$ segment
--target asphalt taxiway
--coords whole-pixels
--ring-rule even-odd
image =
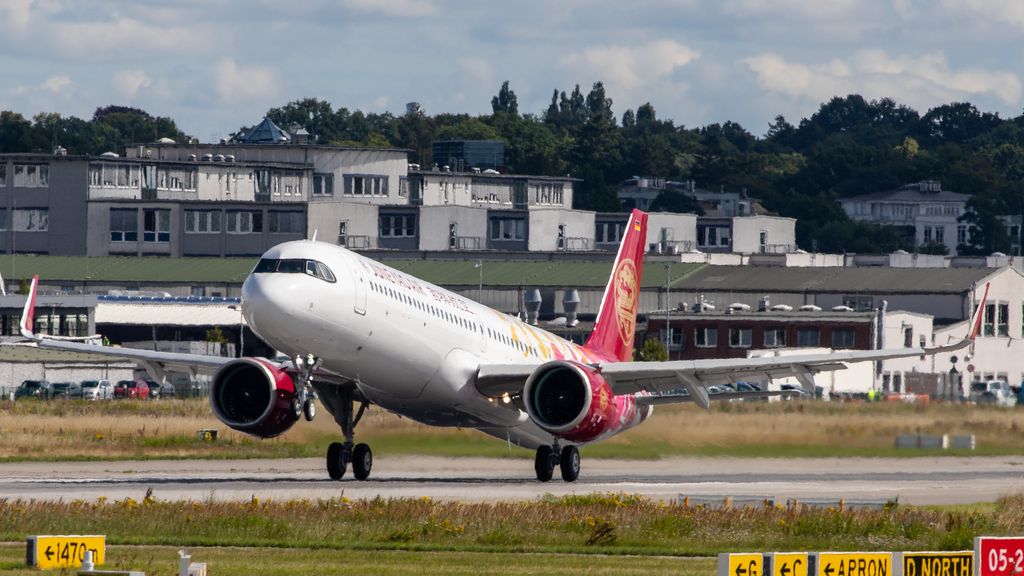
[[[810,499],[893,500],[909,504],[951,504],[993,501],[1001,495],[1024,491],[1024,457],[965,457],[774,459],[740,458],[672,458],[655,461],[584,459],[581,477],[571,484],[558,479],[542,484],[533,478],[533,460],[399,456],[376,459],[370,481],[328,480],[322,459],[133,461],[109,462],[41,462],[0,464],[0,498],[49,500],[141,498],[150,487],[158,499],[214,500],[320,498],[427,497],[443,500],[482,501],[536,499],[546,494],[559,495],[601,492],[623,492],[672,501],[680,495]]]

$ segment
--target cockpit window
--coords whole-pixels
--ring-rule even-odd
[[[253,273],[277,273],[306,274],[331,283],[336,282],[336,278],[332,271],[324,264],[318,261],[313,260],[295,259],[265,259],[261,259],[253,271]]]

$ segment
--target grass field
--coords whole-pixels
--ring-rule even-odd
[[[813,402],[716,403],[708,413],[690,405],[659,407],[651,419],[636,429],[584,449],[587,456],[652,459],[675,455],[758,456],[902,456],[937,452],[895,450],[893,437],[902,433],[975,434],[978,454],[1024,454],[1024,442],[1019,441],[1024,425],[1024,409],[948,404],[915,405],[896,403],[857,404]],[[214,418],[205,399],[185,400],[90,402],[86,401],[0,402],[0,461],[25,460],[284,457],[321,456],[329,443],[338,439],[340,433],[329,414],[323,413],[312,423],[300,422],[282,437],[262,441],[228,429]],[[428,427],[377,409],[371,409],[358,429],[359,440],[371,443],[377,455],[408,453],[457,456],[532,457],[532,452],[516,448],[474,431]],[[217,428],[220,437],[215,443],[198,440],[197,429]]]
[[[706,576],[715,572],[715,561],[710,558],[553,554],[526,554],[514,552],[412,552],[401,550],[343,550],[316,548],[284,548],[193,547],[188,549],[193,562],[207,562],[209,573],[221,576],[300,576],[340,574],[366,576],[389,575],[438,575],[442,576],[517,575],[574,576],[580,574],[596,575],[651,576],[671,575],[686,576]],[[101,568],[111,570],[141,570],[150,576],[178,574],[175,570],[179,548],[171,546],[108,546],[108,563]],[[0,574],[7,576],[38,576],[40,571],[24,566],[24,543],[0,544]]]
[[[500,574],[651,573],[712,574],[714,556],[723,551],[872,550],[947,550],[971,548],[974,536],[1016,533],[1024,518],[1024,496],[1006,496],[990,508],[912,508],[894,505],[880,511],[765,507],[726,510],[669,505],[626,494],[599,494],[583,496],[546,497],[534,502],[474,504],[413,499],[252,501],[246,502],[192,502],[124,499],[120,501],[44,503],[0,500],[0,542],[22,542],[30,534],[105,534],[112,548],[108,568],[136,568],[151,574],[170,574],[176,548],[191,548],[195,560],[212,563],[217,574],[313,574],[346,573]],[[31,573],[21,567],[23,547],[0,546],[0,571],[6,574]]]

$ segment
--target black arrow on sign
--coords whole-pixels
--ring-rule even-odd
[[[735,572],[735,576],[742,576],[746,575],[747,571],[742,565],[738,565],[736,568]]]
[[[45,555],[48,561],[52,560],[52,555],[53,557],[54,553],[52,550],[51,546],[47,546],[45,553]]]
[[[824,567],[823,573],[827,576],[832,576],[834,569],[831,564],[826,564],[825,569]]]
[[[780,571],[781,576],[788,576],[788,575],[791,571],[789,564],[785,563],[784,562],[781,566]]]

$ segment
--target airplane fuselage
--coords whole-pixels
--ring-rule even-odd
[[[539,363],[560,358],[586,364],[604,360],[583,347],[469,299],[342,248],[324,243],[300,241],[282,244],[265,253],[262,261],[289,261],[288,272],[260,273],[260,265],[245,281],[242,292],[243,313],[251,329],[269,344],[289,356],[312,354],[322,359],[324,368],[354,382],[366,399],[388,410],[431,425],[471,427],[531,448],[552,441],[552,436],[531,423],[525,411],[509,399],[484,397],[473,384],[480,363]],[[311,261],[325,265],[331,273],[305,272],[304,266]],[[632,409],[632,396],[615,397],[623,414]]]

